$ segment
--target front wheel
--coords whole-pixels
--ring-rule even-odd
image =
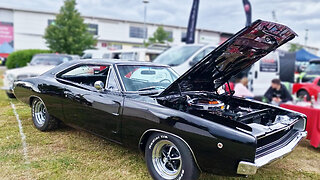
[[[32,103],[32,118],[34,125],[38,130],[43,131],[48,131],[57,128],[58,124],[58,120],[51,116],[50,116],[44,103],[41,99],[37,98],[35,98]]]
[[[302,98],[306,97],[306,100],[309,101],[311,100],[310,94],[305,90],[300,90],[299,92],[298,90],[297,97],[297,98],[304,99]]]
[[[173,136],[163,133],[153,133],[149,138],[145,148],[145,157],[148,169],[153,179],[178,180],[191,180],[198,179],[200,172],[197,166],[190,150],[185,143],[181,140]]]

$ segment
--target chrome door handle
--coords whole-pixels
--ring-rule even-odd
[[[119,113],[114,113],[116,112],[112,113],[112,115],[117,116],[119,116]]]

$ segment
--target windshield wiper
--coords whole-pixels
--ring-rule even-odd
[[[137,91],[143,91],[152,90],[165,89],[165,87],[161,86],[149,86],[151,87],[142,88]]]

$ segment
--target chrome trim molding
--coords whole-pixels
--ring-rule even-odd
[[[186,144],[190,151],[199,170],[200,170],[201,173],[202,171],[198,163],[194,153],[190,146],[189,145],[185,140],[178,136],[172,133],[161,130],[155,129],[149,129],[145,131],[141,136],[139,140],[138,147],[140,151],[140,147],[142,139],[146,133],[151,132],[149,131],[153,132],[151,131],[157,132],[166,133],[179,139]]]
[[[280,159],[289,154],[294,149],[301,139],[305,137],[307,134],[306,130],[302,132],[298,132],[300,133],[288,144],[282,148],[269,154],[256,159],[254,163],[244,161],[240,161],[238,165],[237,172],[237,174],[248,175],[252,175],[256,173],[257,169],[278,159]]]
[[[255,160],[255,163],[257,167],[260,167],[270,163],[273,161],[283,157],[284,156],[290,153],[294,149],[301,139],[305,137],[307,134],[307,132],[299,132],[299,133],[289,144],[282,148],[274,152],[262,157]]]
[[[2,88],[1,86],[1,90],[13,91],[12,90],[12,88],[3,86]]]

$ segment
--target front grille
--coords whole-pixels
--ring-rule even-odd
[[[256,151],[256,158],[258,158],[264,156],[277,150],[280,149],[290,143],[299,133],[300,132],[292,127],[290,129],[281,131],[266,137],[259,140],[258,141],[258,147]]]

